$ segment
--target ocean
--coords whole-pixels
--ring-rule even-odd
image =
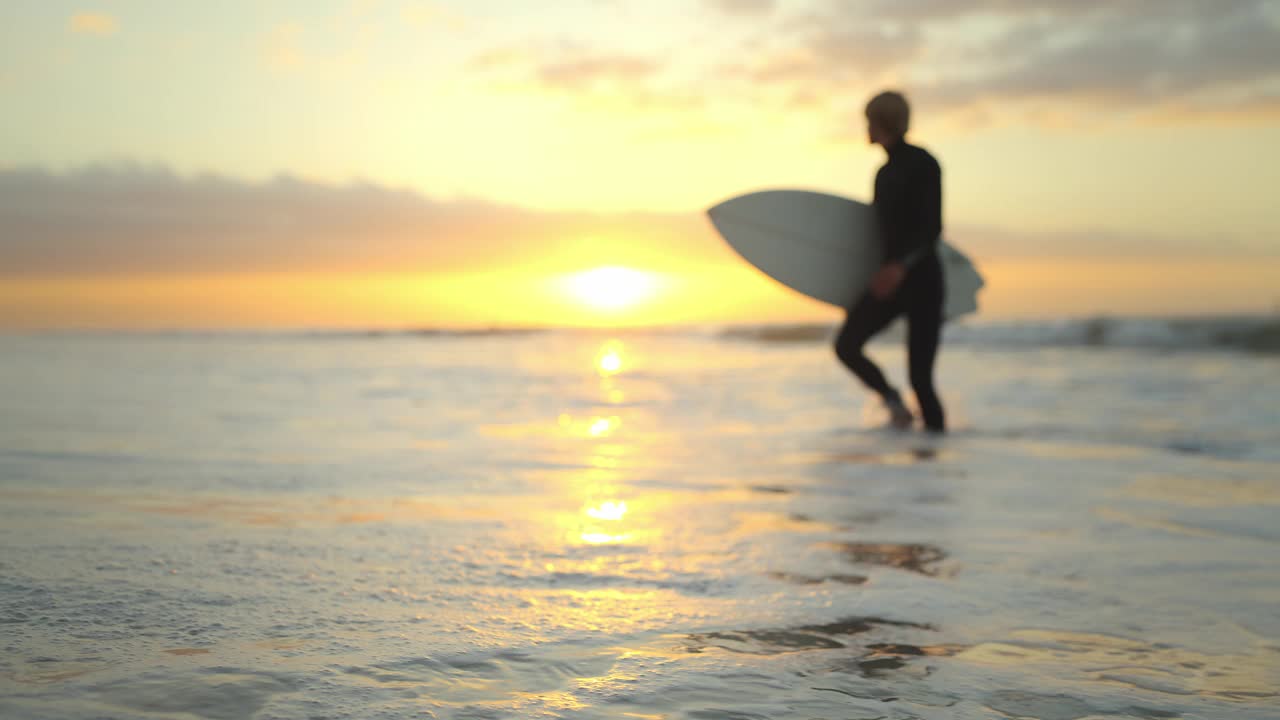
[[[0,344],[0,719],[676,718],[689,720],[979,718],[1280,718],[1280,321],[1264,317],[972,322],[948,329],[937,378],[953,430],[943,438],[884,429],[884,415],[832,356],[827,325],[611,331],[108,333],[3,335]],[[870,349],[897,383],[905,373],[901,343],[891,336]]]

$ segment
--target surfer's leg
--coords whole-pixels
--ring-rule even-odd
[[[908,313],[908,358],[910,382],[917,398],[925,426],[929,431],[945,432],[945,414],[935,389],[933,379],[935,362],[940,342],[943,319],[943,281],[940,265],[935,268],[926,266],[918,269],[921,274]]]
[[[902,310],[896,303],[877,300],[867,294],[848,312],[844,325],[836,337],[835,350],[838,359],[870,389],[878,394],[888,403],[900,402],[899,393],[890,386],[878,366],[865,355],[862,348],[870,338],[884,329]]]

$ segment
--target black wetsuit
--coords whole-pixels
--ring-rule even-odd
[[[889,401],[900,400],[898,392],[890,386],[879,369],[863,352],[864,344],[900,315],[906,314],[908,322],[908,357],[910,382],[918,400],[926,428],[937,432],[945,429],[944,411],[933,386],[933,370],[941,333],[944,292],[942,268],[936,251],[941,231],[941,172],[937,161],[925,150],[901,140],[888,151],[889,159],[876,176],[874,202],[885,246],[885,262],[902,262],[907,268],[904,279],[894,294],[882,301],[867,293],[850,309],[835,343],[836,355],[863,383]]]

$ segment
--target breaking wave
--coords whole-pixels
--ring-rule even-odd
[[[1010,347],[1064,347],[1143,348],[1170,350],[1235,350],[1280,355],[1280,316],[1253,316],[1249,317],[1176,318],[1167,319],[1104,317],[1047,321],[997,321],[960,323],[948,326],[945,332],[947,344]],[[771,344],[827,342],[836,330],[832,324],[809,324],[735,326],[723,328],[719,334],[724,338]],[[884,335],[888,339],[901,338],[902,326],[896,326]]]

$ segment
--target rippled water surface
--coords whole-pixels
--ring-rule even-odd
[[[2,718],[1050,718],[1280,718],[1280,360],[1275,355],[1137,348],[952,346],[944,355],[939,380],[956,432],[941,440],[877,429],[881,417],[821,344],[738,337],[553,333],[456,337],[155,336],[5,337],[0,346],[0,711]],[[893,344],[873,350],[901,378],[902,352]]]

